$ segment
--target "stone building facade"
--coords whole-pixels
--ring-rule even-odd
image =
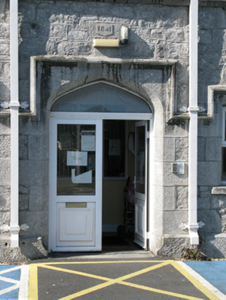
[[[224,153],[226,92],[226,1],[196,1],[144,0],[112,1],[22,0],[16,1],[2,0],[0,4],[0,164],[0,245],[3,250],[20,247],[22,254],[32,258],[32,246],[42,243],[50,251],[101,251],[101,237],[104,232],[116,232],[119,225],[124,224],[123,213],[123,189],[128,176],[137,176],[137,185],[143,186],[143,198],[135,194],[135,239],[140,246],[158,254],[179,256],[183,247],[199,244],[207,255],[215,257],[226,257],[226,190],[224,178],[226,157]],[[61,177],[59,164],[64,163],[58,151],[65,150],[68,155],[79,152],[86,175],[72,180],[74,185],[85,184],[85,192],[60,191]],[[67,147],[70,126],[79,126],[82,138],[80,149]],[[13,21],[9,17],[18,2],[18,48],[12,45]],[[143,125],[142,156],[137,149],[126,150],[134,145],[133,137],[138,135],[138,122]],[[112,157],[121,157],[126,161],[125,166],[114,174],[105,164],[111,165]],[[79,165],[67,156],[67,165],[72,173]],[[18,122],[12,119],[13,110],[18,111]],[[87,231],[71,228],[78,226],[88,227]],[[13,98],[14,93],[18,94],[19,107]],[[93,193],[87,186],[93,182],[95,186]],[[12,80],[18,69],[18,80]],[[123,138],[117,126],[125,131]],[[92,142],[96,145],[93,149],[87,144]],[[198,27],[195,14],[198,7]],[[61,129],[62,124],[67,125],[69,129]],[[123,41],[123,30],[128,34]],[[89,164],[83,154],[88,156],[88,161],[95,160]],[[16,144],[15,132],[20,140]],[[110,152],[108,145],[116,147]],[[196,94],[198,103],[194,104]],[[92,221],[85,223],[84,218]],[[13,57],[18,52],[18,59]]]

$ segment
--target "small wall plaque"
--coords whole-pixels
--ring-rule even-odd
[[[110,24],[102,23],[97,23],[96,26],[96,34],[100,35],[101,36],[110,36],[114,34],[114,25]]]

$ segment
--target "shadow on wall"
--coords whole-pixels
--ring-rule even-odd
[[[225,67],[226,57],[225,37],[224,30],[226,22],[226,13],[223,8],[201,7],[199,14],[199,46],[198,44],[199,57],[199,106],[206,110],[202,112],[205,114],[207,109],[207,99],[208,101],[207,89],[208,85],[215,85],[221,83],[225,83],[226,73]]]
[[[222,234],[216,235],[209,235],[204,238],[200,239],[202,240],[200,246],[201,251],[202,251],[210,258],[225,258],[226,256],[226,252],[225,241],[226,233]]]

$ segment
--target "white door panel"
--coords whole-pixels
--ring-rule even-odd
[[[78,246],[85,246],[83,245],[90,246],[94,246],[95,242],[95,234],[94,230],[95,226],[94,220],[95,220],[95,203],[88,203],[86,207],[68,207],[70,208],[65,207],[65,203],[60,203],[57,205],[58,211],[58,227],[57,246],[71,246],[72,244]]]

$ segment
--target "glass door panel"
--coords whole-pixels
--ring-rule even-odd
[[[58,124],[57,137],[57,195],[95,195],[96,193],[95,189],[96,175],[95,171],[96,149],[96,125],[68,124]]]

